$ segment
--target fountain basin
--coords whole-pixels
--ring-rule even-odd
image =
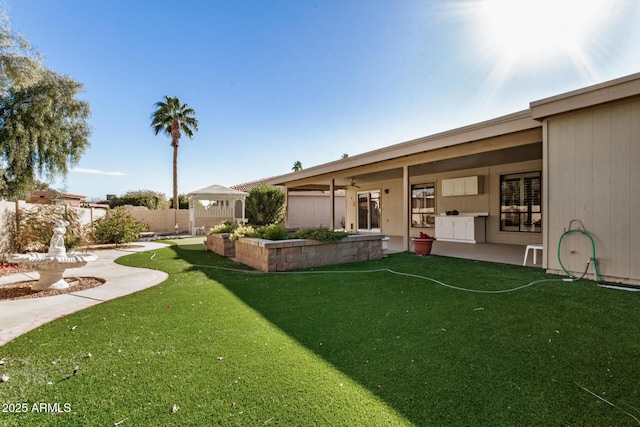
[[[40,274],[39,280],[31,287],[36,290],[53,289],[64,289],[70,286],[63,278],[64,270],[71,268],[76,268],[84,266],[87,262],[96,260],[97,256],[92,253],[83,253],[71,252],[66,254],[57,256],[42,253],[12,254],[9,257],[10,262],[16,263],[35,270]]]

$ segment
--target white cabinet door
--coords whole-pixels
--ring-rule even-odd
[[[468,177],[464,178],[464,193],[467,195],[477,195],[478,193],[478,177],[476,176],[471,176],[473,177]]]
[[[436,219],[436,238],[449,239],[454,239],[454,222],[450,218],[444,217],[446,218],[438,217]]]
[[[442,180],[442,196],[451,196],[453,191],[452,184],[452,180],[448,179],[444,179],[446,180]]]
[[[453,239],[462,241],[467,240],[474,240],[474,235],[473,218],[456,218],[453,222]]]
[[[476,240],[475,232],[474,219],[469,217],[470,221],[465,222],[465,240],[474,241]]]
[[[452,180],[452,184],[453,188],[452,193],[454,195],[464,195],[465,193],[465,182],[463,178],[457,178]]]
[[[455,222],[456,221],[448,220],[444,222],[445,225],[444,229],[446,239],[447,238],[453,239],[455,234]]]
[[[462,222],[457,222],[457,221],[453,223],[453,239],[458,240],[463,240],[465,237],[465,224]]]

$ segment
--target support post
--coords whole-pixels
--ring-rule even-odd
[[[410,248],[409,222],[410,210],[410,197],[409,199],[410,189],[409,176],[408,165],[403,165],[403,202],[402,207],[403,229],[403,245],[404,251],[408,252]]]
[[[333,230],[335,229],[335,180],[331,178],[330,183],[330,229]]]
[[[289,229],[289,188],[285,186],[285,227]]]
[[[194,199],[190,197],[189,202],[189,231],[191,235],[195,235],[196,231],[195,230],[195,206]],[[177,209],[175,212],[176,216],[175,221],[177,225]]]

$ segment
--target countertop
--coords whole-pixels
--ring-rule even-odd
[[[456,217],[487,217],[490,215],[487,213],[460,213],[457,215],[446,215],[446,213],[442,213],[438,216],[449,217],[447,216]]]

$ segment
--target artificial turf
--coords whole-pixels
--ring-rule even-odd
[[[0,386],[0,404],[28,404],[26,413],[0,412],[0,425],[302,425],[425,425],[640,425],[640,377],[635,366],[640,354],[640,294],[603,288],[586,281],[568,283],[539,269],[441,257],[398,254],[376,261],[319,268],[294,274],[264,274],[223,269],[248,269],[204,250],[202,244],[179,244],[150,253],[135,254],[119,259],[122,264],[165,270],[170,278],[158,286],[61,318],[0,347],[0,372],[11,378]],[[36,412],[33,404],[60,403],[61,413]],[[442,284],[484,292],[505,291],[532,284],[513,292],[485,293],[462,291]],[[384,269],[415,276],[397,275]]]

